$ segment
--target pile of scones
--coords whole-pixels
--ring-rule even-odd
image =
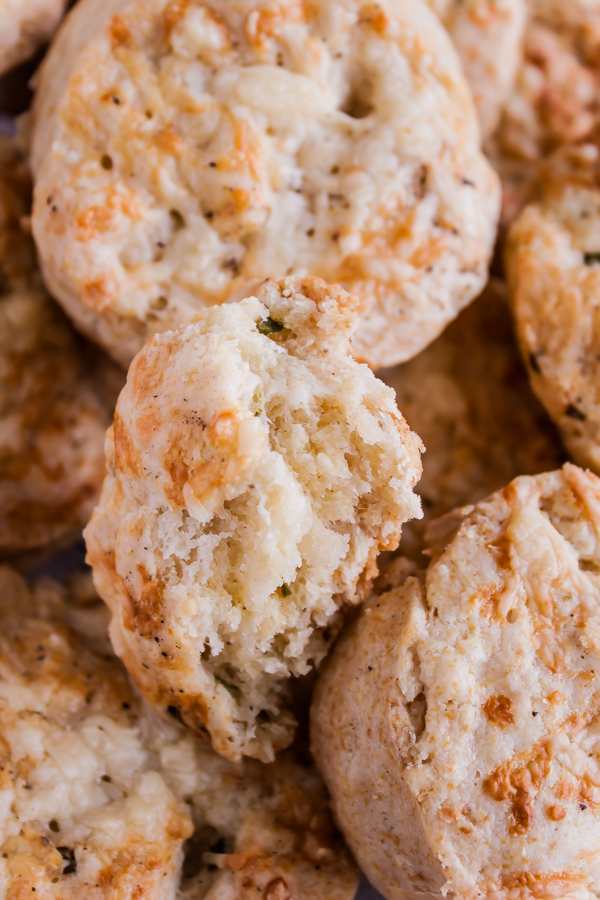
[[[0,900],[354,900],[361,871],[386,900],[600,900],[600,0],[76,0],[0,0],[0,114],[16,84],[31,78],[32,104],[0,138]],[[88,568],[49,578],[52,562],[84,539]]]

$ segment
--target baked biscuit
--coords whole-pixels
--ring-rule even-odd
[[[113,363],[101,358],[99,352],[85,347],[61,311],[47,296],[36,268],[33,244],[20,225],[28,214],[27,172],[15,147],[7,139],[0,144],[0,557],[29,553],[55,543],[64,543],[74,538],[87,521],[99,496],[104,474],[103,444],[105,432],[111,422],[114,399],[106,376],[112,376]]]
[[[521,474],[534,474],[556,468],[564,462],[565,456],[556,432],[531,390],[514,337],[504,283],[494,279],[482,296],[458,317],[432,346],[409,362],[390,370],[382,370],[378,375],[395,390],[397,403],[410,427],[424,441],[423,475],[416,489],[421,498],[425,518],[411,521],[403,527],[400,554],[419,560],[425,529],[430,521],[456,507],[479,501]]]
[[[22,618],[33,618],[69,626],[86,646],[100,656],[114,656],[108,635],[109,613],[94,588],[91,573],[87,571],[78,571],[62,581],[44,576],[27,581],[14,568],[0,563],[0,618],[17,614]]]
[[[194,831],[186,805],[171,790],[161,770],[161,755],[182,734],[163,723],[145,716],[123,670],[113,658],[103,659],[94,654],[65,625],[21,616],[13,604],[12,616],[5,608],[11,601],[4,597],[0,634],[0,762],[2,777],[2,807],[0,889],[8,899],[33,895],[56,900],[144,897],[163,900],[175,897],[183,855],[183,843]]]
[[[100,503],[84,533],[97,589],[111,609],[112,644],[146,699],[158,709],[174,711],[193,730],[209,735],[218,752],[236,761],[244,754],[267,760],[292,740],[295,723],[285,704],[289,676],[303,674],[320,662],[341,622],[341,608],[363,600],[377,571],[377,553],[397,547],[403,522],[421,513],[413,488],[421,473],[419,438],[411,433],[394,403],[392,391],[349,355],[351,336],[357,324],[356,298],[315,278],[292,277],[263,285],[255,297],[205,310],[195,323],[154,338],[134,360],[116,410],[114,427],[107,442],[108,473]]]
[[[42,68],[34,112],[32,163],[36,178],[33,228],[47,284],[79,328],[127,365],[151,335],[186,322],[206,306],[219,304],[239,290],[244,297],[262,278],[312,274],[341,284],[361,299],[361,326],[355,339],[355,354],[374,368],[408,359],[435,338],[483,286],[495,234],[499,200],[498,180],[481,154],[476,116],[456,56],[444,32],[425,5],[411,0],[225,0],[82,0],[69,16]]]
[[[461,510],[430,527],[431,562],[423,576],[410,578],[397,590],[372,600],[345,632],[321,671],[312,712],[313,753],[331,791],[334,812],[358,861],[371,881],[390,900],[448,895],[463,900],[487,897],[496,900],[595,900],[599,892],[600,724],[600,479],[568,463],[562,470],[533,477],[522,477],[478,505]]]
[[[250,759],[236,765],[217,755],[207,744],[194,745],[196,764],[191,777],[182,755],[164,754],[164,762],[168,769],[175,763],[178,792],[186,797],[196,828],[188,845],[180,893],[181,900],[294,900],[353,900],[358,885],[359,873],[332,822],[326,790],[314,764],[300,752],[285,751],[268,765]]]
[[[0,0],[0,75],[32,56],[37,49],[49,41],[59,24],[67,5],[67,0]]]
[[[0,566],[0,754],[2,802],[0,889],[7,899],[36,895],[46,900],[146,898],[150,900],[216,900],[220,898],[275,900],[292,896],[310,900],[352,900],[359,877],[332,824],[325,789],[312,764],[287,753],[273,765],[227,763],[206,745],[199,746],[180,726],[160,720],[136,697],[119,662],[111,654],[100,656],[90,651],[91,605],[86,606],[87,620],[77,619],[78,634],[56,621],[81,608],[82,585],[63,586],[43,578],[30,590],[15,572]]]
[[[558,149],[574,145],[596,135],[600,122],[600,106],[598,99],[600,88],[600,3],[595,0],[527,0],[529,15],[525,32],[524,55],[512,94],[506,102],[498,129],[485,149],[501,175],[504,189],[503,220],[510,223],[530,197],[532,186],[544,161]]]
[[[503,106],[509,96],[522,59],[522,43],[527,13],[526,0],[440,0],[428,0],[429,5],[438,13],[448,31],[458,52],[476,107],[483,137],[489,138],[497,127]]]
[[[581,179],[562,182],[544,192],[540,200],[526,208],[510,229],[506,249],[506,264],[518,337],[533,389],[559,428],[567,449],[575,461],[600,473],[600,407],[597,386],[600,375],[600,314],[597,307],[600,294],[600,191],[593,179],[587,180],[583,169]]]

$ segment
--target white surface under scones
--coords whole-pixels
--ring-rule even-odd
[[[93,606],[81,607],[81,584],[66,587],[44,578],[29,588],[16,572],[0,566],[0,794],[2,809],[0,832],[0,893],[9,900],[34,896],[46,900],[287,900],[353,900],[359,875],[331,822],[326,791],[310,760],[287,752],[273,765],[229,763],[193,739],[178,725],[161,721],[135,694],[121,665],[111,654],[99,656],[90,650],[90,643],[101,637]],[[64,625],[73,614],[79,635]]]
[[[110,424],[115,397],[110,394],[109,379],[123,380],[124,374],[95,348],[86,345],[44,290],[37,268],[33,243],[21,226],[29,214],[29,183],[20,154],[8,137],[0,141],[0,558],[37,552],[50,545],[73,540],[87,522],[100,493],[104,472],[103,444],[105,432]]]
[[[293,0],[189,0],[81,0],[67,19],[42,68],[34,110],[32,163],[36,179],[33,227],[47,284],[79,327],[126,365],[151,335],[186,321],[204,307],[219,303],[258,279],[308,273],[343,285],[361,299],[361,325],[354,343],[355,355],[375,368],[408,359],[429,343],[482,288],[495,235],[499,201],[498,180],[479,151],[479,131],[473,106],[451,43],[427,6],[410,0]]]
[[[116,409],[114,431],[107,442],[108,474],[101,499],[85,535],[96,586],[112,612],[111,637],[115,648],[148,701],[163,711],[168,708],[194,730],[208,732],[217,751],[235,760],[245,754],[268,760],[292,739],[295,721],[286,709],[287,680],[321,661],[341,621],[341,609],[366,597],[380,551],[396,549],[404,521],[420,514],[419,502],[412,490],[421,473],[420,440],[411,433],[394,403],[393,391],[350,357],[350,341],[357,322],[355,297],[316,278],[290,278],[263,284],[256,297],[205,310],[195,323],[155,337],[134,360]]]
[[[598,307],[600,292],[600,191],[597,184],[598,166],[580,172],[580,179],[563,180],[545,191],[539,201],[525,209],[510,230],[506,250],[506,264],[517,332],[533,389],[559,427],[564,441],[574,460],[600,473],[600,404],[598,394],[598,381],[600,377],[600,313]]]
[[[389,900],[435,896],[448,892],[461,900],[552,900],[596,900],[600,890],[600,866],[597,853],[600,819],[600,479],[568,463],[562,470],[534,477],[522,477],[478,505],[461,510],[431,525],[429,545],[433,557],[426,571],[389,594],[374,598],[345,632],[320,673],[312,713],[312,750],[331,791],[335,815],[362,869]]]
[[[67,5],[67,0],[0,0],[0,74],[27,59],[41,46],[49,41],[59,24]]]

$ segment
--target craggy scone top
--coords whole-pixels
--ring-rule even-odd
[[[110,652],[98,651],[101,629],[92,596],[83,597],[81,584],[63,586],[44,578],[28,588],[22,578],[7,567],[0,567],[0,792],[2,819],[0,830],[0,893],[9,900],[35,897],[45,900],[245,900],[353,900],[359,875],[332,824],[325,789],[311,762],[298,754],[284,753],[274,765],[252,762],[240,766],[222,759],[206,744],[199,744],[177,724],[162,721],[139,700],[118,660]],[[76,632],[64,624],[73,617]]]
[[[342,285],[361,299],[361,324],[355,339],[355,354],[375,368],[408,359],[429,343],[483,287],[494,238],[499,204],[498,180],[479,150],[479,130],[471,99],[450,40],[425,4],[408,0],[225,0],[81,0],[68,18],[42,67],[34,109],[32,164],[36,180],[33,228],[47,285],[79,327],[126,365],[152,334],[176,326],[263,277],[312,274]]]
[[[402,588],[373,599],[343,636],[320,674],[312,714],[312,748],[331,791],[336,817],[362,869],[389,900],[405,900],[404,890],[440,894],[442,889],[463,900],[487,897],[494,900],[595,900],[600,889],[600,865],[597,852],[600,823],[600,479],[568,463],[559,472],[520,478],[486,500],[440,519],[429,528],[430,564],[422,576],[409,578]]]
[[[114,427],[107,442],[108,474],[100,503],[84,535],[98,591],[112,610],[111,637],[116,650],[150,704],[181,717],[190,728],[209,734],[217,751],[237,760],[243,753],[267,760],[292,739],[294,722],[286,707],[287,678],[303,674],[322,660],[339,626],[342,607],[363,600],[377,571],[377,554],[397,547],[403,522],[421,513],[413,488],[421,473],[419,438],[411,433],[394,403],[393,391],[349,355],[350,341],[357,322],[355,297],[318,279],[294,277],[264,284],[255,297],[205,310],[195,323],[155,337],[135,359],[117,406]]]

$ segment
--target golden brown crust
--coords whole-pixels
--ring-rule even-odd
[[[507,488],[453,514],[453,527],[437,527],[427,570],[405,580],[402,587],[372,599],[343,634],[319,676],[311,715],[313,752],[330,789],[336,817],[368,878],[391,900],[417,899],[421,890],[464,898],[566,898],[594,900],[600,875],[595,847],[600,831],[600,767],[597,742],[600,731],[600,619],[598,612],[600,549],[600,478],[568,463],[559,471],[514,480]]]
[[[73,539],[85,524],[99,496],[104,473],[103,458],[104,435],[116,397],[112,381],[122,381],[124,375],[97,350],[89,348],[74,332],[60,309],[54,305],[43,288],[36,265],[33,244],[26,230],[30,190],[29,179],[20,154],[9,140],[0,143],[0,424],[0,557],[14,556]]]
[[[46,900],[69,900],[78,896],[98,900],[202,900],[205,896],[279,900],[286,890],[293,900],[353,900],[359,875],[331,821],[326,790],[308,755],[300,747],[267,766],[250,761],[238,766],[217,756],[209,746],[198,744],[177,725],[160,722],[141,702],[111,650],[104,648],[103,618],[97,616],[99,600],[81,574],[64,586],[44,577],[29,585],[13,570],[0,566],[0,795],[4,807],[0,827],[0,887],[7,900],[21,900],[34,894]]]
[[[600,212],[600,194],[597,162],[584,165],[580,153],[579,166],[575,157],[564,157],[548,170],[537,201],[526,208],[510,229],[506,249],[506,261],[511,299],[519,342],[533,389],[559,428],[567,449],[575,461],[600,473],[600,409],[597,392],[600,339],[600,320],[597,308],[597,298],[600,291]],[[557,170],[560,180],[550,178]]]
[[[221,302],[266,277],[309,272],[341,284],[361,299],[361,326],[355,340],[356,357],[376,367],[410,357],[433,339],[482,287],[494,238],[499,199],[497,179],[481,155],[476,117],[455,56],[443,31],[424,4],[403,0],[282,3],[268,0],[192,0],[188,3],[83,0],[69,17],[42,68],[34,112],[32,164],[36,175],[33,227],[48,286],[80,328],[126,365],[152,335],[187,321],[203,308]]]
[[[47,900],[85,896],[98,900],[105,898],[163,900],[172,895],[181,861],[183,841],[191,835],[192,827],[184,805],[176,800],[159,774],[157,756],[153,766],[141,747],[139,726],[140,706],[127,678],[112,656],[103,659],[90,651],[67,627],[54,622],[18,616],[7,594],[20,585],[2,575],[3,611],[0,641],[0,769],[5,808],[0,838],[0,851],[3,861],[0,881],[7,897],[16,900],[35,894]],[[109,759],[124,751],[130,753],[127,763]],[[151,796],[156,808],[146,805]]]

